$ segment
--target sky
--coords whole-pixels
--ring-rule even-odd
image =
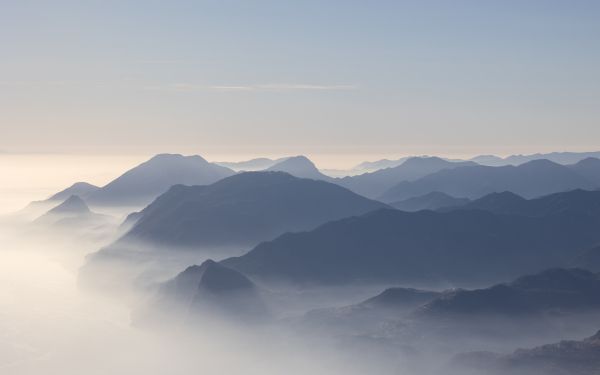
[[[0,0],[0,150],[12,153],[47,153],[145,155],[163,152],[194,153],[213,159],[239,159],[247,156],[303,154],[343,159],[344,155],[388,156],[414,154],[463,155],[525,153],[556,150],[587,151],[600,149],[600,69],[600,2],[573,0],[524,0],[312,1],[228,1],[151,1],[59,1]]]

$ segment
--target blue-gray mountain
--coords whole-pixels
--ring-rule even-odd
[[[194,185],[204,185],[213,183],[225,177],[231,176],[235,173],[230,169],[208,162],[199,156],[184,156],[176,154],[160,154],[131,169],[101,188],[85,183],[78,183],[65,190],[54,195],[51,199],[57,199],[77,193],[91,205],[112,206],[125,206],[138,207],[145,206],[161,194],[165,192],[173,185],[179,184]]]
[[[224,264],[241,272],[267,280],[283,280],[297,283],[328,284],[360,282],[471,282],[476,281],[488,283],[567,264],[575,258],[580,250],[590,247],[600,241],[600,217],[569,212],[541,217],[529,217],[521,215],[501,215],[478,210],[457,210],[445,213],[426,211],[411,213],[394,210],[380,210],[375,212],[326,224],[310,232],[286,234],[272,241],[260,244],[244,256],[223,260]]]
[[[504,214],[519,215],[537,217],[562,214],[567,213],[586,215],[593,217],[600,217],[600,190],[589,191],[578,189],[570,191],[552,194],[538,198],[528,200],[510,192],[492,193],[462,206],[450,209],[473,210],[483,210],[499,214]]]
[[[485,289],[469,290],[459,290],[447,292],[420,308],[415,314],[420,318],[439,319],[481,317],[485,315],[498,317],[503,316],[516,319],[524,315],[539,314],[551,312],[556,313],[581,312],[600,309],[600,275],[583,269],[564,269],[558,268],[546,270],[537,274],[521,277],[510,283],[496,285]]]
[[[304,156],[295,156],[293,157],[285,158],[266,169],[266,171],[285,172],[290,174],[296,177],[327,181],[332,182],[334,179],[321,173],[314,164],[314,163]]]
[[[222,319],[229,318],[244,322],[265,320],[268,316],[267,308],[263,301],[260,291],[253,282],[243,275],[236,271],[225,267],[211,260],[207,260],[199,266],[195,265],[189,267],[171,279],[161,284],[149,304],[134,313],[134,323],[140,325],[149,325],[181,323],[192,322],[196,319],[202,319],[204,314],[211,314]]]
[[[463,206],[471,201],[466,198],[456,198],[444,193],[438,192],[433,192],[420,196],[406,199],[406,200],[390,203],[391,206],[400,210],[412,212],[422,210],[433,210],[446,209]]]
[[[600,152],[553,152],[549,153],[540,153],[524,155],[513,155],[503,158],[493,155],[480,155],[471,159],[469,159],[482,165],[492,166],[519,165],[533,160],[546,159],[554,162],[560,164],[568,165],[577,163],[582,160],[588,158],[600,158]]]
[[[406,160],[397,166],[355,176],[350,176],[339,179],[335,182],[365,197],[375,198],[402,181],[412,181],[438,171],[460,167],[469,166],[476,166],[476,163],[468,161],[452,162],[436,157],[414,157]],[[426,190],[424,193],[430,192]]]
[[[539,346],[529,349],[519,349],[508,355],[503,355],[490,352],[474,352],[462,354],[454,358],[451,364],[451,374],[470,375],[596,375],[600,373],[600,330],[594,335],[582,340],[564,340],[556,343]]]
[[[174,247],[233,246],[252,246],[262,241],[272,239],[286,232],[308,230],[329,221],[351,216],[360,215],[384,207],[382,203],[367,199],[337,185],[321,181],[297,178],[282,172],[246,172],[229,177],[208,186],[173,186],[169,191],[162,195],[140,213],[134,226],[120,241],[139,240]]]
[[[401,182],[391,188],[381,195],[380,199],[385,202],[394,202],[436,191],[456,197],[475,199],[494,192],[510,191],[526,198],[531,198],[568,190],[579,189],[585,189],[590,190],[598,188],[597,177],[600,173],[600,161],[586,159],[577,164],[565,166],[546,160],[536,160],[517,166],[490,167],[482,166],[462,167],[442,170],[428,175],[412,182],[408,181]]]

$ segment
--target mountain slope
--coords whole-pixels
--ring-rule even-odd
[[[76,196],[85,198],[91,194],[99,189],[99,187],[85,182],[77,182],[68,188],[57,193],[48,198],[49,201],[63,201],[74,195]]]
[[[493,155],[483,155],[477,156],[471,159],[481,165],[492,166],[519,165],[533,160],[546,159],[559,164],[568,165],[577,163],[587,158],[600,158],[600,152],[553,152],[549,153],[541,153],[525,155],[513,155],[503,158]]]
[[[266,171],[285,172],[300,178],[308,178],[318,180],[331,181],[332,178],[321,173],[312,162],[304,156],[297,156],[293,157],[290,157],[278,162],[266,169]]]
[[[429,175],[412,182],[401,182],[381,195],[380,199],[385,202],[390,202],[402,200],[435,191],[443,192],[452,196],[475,199],[494,192],[510,191],[526,198],[531,198],[563,191],[578,189],[586,189],[591,190],[597,187],[594,183],[568,166],[561,165],[545,160],[535,160],[516,167],[512,166],[496,167],[478,166],[447,169]]]
[[[436,319],[442,317],[446,319],[450,317],[456,318],[481,317],[485,315],[497,316],[503,315],[512,319],[525,314],[538,314],[551,311],[576,312],[594,309],[600,309],[600,275],[581,269],[550,269],[537,274],[521,277],[510,283],[496,285],[485,289],[469,290],[462,290],[447,292],[420,308],[416,315],[421,318],[425,317]]]
[[[470,202],[470,200],[466,198],[456,198],[444,193],[436,192],[432,192],[421,196],[410,198],[402,201],[390,203],[390,206],[400,210],[412,212],[422,210],[435,210],[443,208],[452,208],[462,206]]]
[[[171,279],[161,284],[156,294],[148,305],[134,314],[134,323],[144,325],[150,325],[164,324],[168,321],[175,320],[175,324],[204,318],[204,314],[212,314],[220,318],[235,318],[236,320],[249,321],[263,320],[267,318],[267,309],[263,301],[259,290],[252,281],[238,272],[223,266],[211,260],[207,260],[199,266],[195,265],[189,267]]]
[[[336,180],[338,184],[367,197],[373,198],[377,197],[395,185],[403,181],[412,181],[435,172],[446,169],[450,169],[465,166],[475,166],[475,162],[452,162],[436,157],[414,157],[408,159],[401,164],[397,166],[355,176],[349,176]]]
[[[297,283],[334,284],[356,282],[473,282],[492,282],[564,264],[572,259],[575,250],[590,246],[600,239],[600,234],[597,229],[599,220],[579,215],[564,214],[550,217],[534,218],[522,216],[498,215],[483,211],[459,210],[444,213],[425,211],[410,213],[394,210],[381,210],[358,217],[350,218],[326,224],[310,232],[286,234],[272,241],[262,243],[243,256],[224,260],[223,264],[246,274],[269,280],[281,280]]]
[[[174,185],[178,184],[193,185],[203,185],[213,183],[223,178],[235,174],[232,170],[208,162],[199,156],[185,156],[173,154],[160,154],[126,172],[122,175],[105,186],[86,196],[89,203],[95,205],[118,206],[142,206],[147,204]]]
[[[589,191],[577,189],[570,191],[552,194],[538,198],[527,200],[511,192],[493,193],[490,194],[457,208],[462,210],[473,209],[489,211],[494,213],[503,214],[510,214],[537,217],[561,214],[567,212],[596,217],[600,217],[600,191]]]
[[[600,373],[600,330],[594,335],[582,340],[564,340],[557,343],[544,345],[528,349],[519,349],[511,354],[503,355],[486,352],[477,352],[467,353],[457,356],[452,362],[452,366],[456,372],[451,374],[480,374],[499,375],[503,374],[530,375],[596,375]]]
[[[276,159],[262,158],[256,158],[251,160],[236,162],[215,162],[215,164],[231,169],[235,171],[256,171],[263,170],[270,167],[279,162],[284,160],[285,158]]]
[[[270,239],[289,231],[299,231],[313,228],[328,221],[365,213],[386,206],[379,202],[369,200],[336,185],[320,181],[297,178],[283,172],[246,172],[226,178],[208,186],[175,186],[143,210],[135,225],[120,241],[140,240],[163,245],[185,247],[220,246],[251,246],[261,241]]]

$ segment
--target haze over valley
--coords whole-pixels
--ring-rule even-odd
[[[600,74],[600,3],[587,0],[424,1],[406,0],[367,2],[332,0],[273,1],[138,1],[9,1],[3,1],[0,13],[0,375],[172,375],[205,374],[244,375],[600,375]]]

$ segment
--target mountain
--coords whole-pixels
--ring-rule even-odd
[[[186,321],[191,321],[196,318],[201,318],[208,313],[220,318],[233,318],[237,320],[250,321],[265,320],[268,315],[266,306],[263,301],[259,290],[253,282],[238,272],[223,266],[211,260],[207,260],[199,266],[195,265],[187,268],[172,279],[162,283],[149,304],[134,314],[134,323],[143,325],[164,323],[177,317]]]
[[[473,166],[477,164],[470,162],[452,162],[436,157],[414,157],[408,159],[401,164],[397,166],[355,176],[349,176],[337,180],[336,183],[364,196],[372,198],[377,197],[395,185],[403,181],[412,181],[435,172],[447,169],[451,169],[463,166]],[[398,198],[396,201],[403,200]]]
[[[110,224],[110,217],[92,212],[84,201],[79,196],[73,195],[66,200],[39,217],[32,223],[37,224],[50,225],[56,227],[62,227],[68,229],[99,227]]]
[[[48,211],[48,215],[83,215],[87,214],[91,212],[87,205],[78,195],[72,195],[62,203]]]
[[[370,161],[366,161],[359,164],[354,167],[353,170],[360,170],[364,171],[369,172],[375,171],[381,169],[390,168],[398,166],[411,157],[404,157],[402,158],[393,160],[387,159],[383,159],[371,162]]]
[[[592,182],[597,186],[600,186],[600,159],[591,157],[582,160],[573,165],[570,166],[570,168],[579,174],[585,177]]]
[[[369,200],[336,185],[321,181],[297,178],[282,172],[246,172],[229,177],[207,186],[174,186],[141,211],[133,228],[118,242],[122,243],[130,240],[145,241],[160,245],[180,247],[238,246],[253,246],[261,241],[271,239],[286,232],[307,230],[329,221],[364,213],[386,206],[379,202]]]
[[[420,308],[415,314],[421,318],[426,317],[432,319],[464,318],[475,317],[480,318],[486,315],[514,318],[527,314],[539,314],[552,311],[556,312],[578,312],[595,309],[600,309],[600,275],[581,269],[550,269],[537,274],[521,277],[508,284],[499,284],[485,289],[467,290],[459,290],[447,292]]]
[[[386,289],[380,294],[360,303],[348,306],[311,310],[301,318],[300,324],[304,327],[346,335],[350,334],[355,335],[367,334],[376,331],[378,327],[389,321],[394,321],[419,306],[427,303],[436,298],[441,293],[410,288],[395,287]]]
[[[470,200],[466,198],[456,198],[444,193],[438,192],[432,192],[422,196],[410,198],[402,201],[390,203],[390,206],[400,210],[407,211],[432,210],[437,210],[443,208],[452,208],[464,205],[470,202]]]
[[[57,193],[48,198],[48,201],[63,201],[74,195],[80,197],[84,197],[84,198],[88,196],[100,188],[96,186],[85,182],[77,182],[68,188]]]
[[[594,217],[600,217],[600,191],[589,191],[577,189],[570,191],[552,194],[538,198],[528,200],[510,192],[492,193],[457,208],[462,210],[473,209],[489,211],[493,213],[519,215],[538,217],[552,215],[557,215],[567,212]]]
[[[235,174],[232,170],[208,162],[199,156],[185,156],[174,154],[160,154],[126,172],[122,175],[105,186],[87,195],[87,201],[93,205],[118,206],[144,206],[166,191],[172,186],[177,184],[194,185],[204,185],[213,183],[223,178]]]
[[[597,188],[597,185],[579,173],[570,166],[563,166],[547,160],[542,159],[533,161],[517,166],[490,167],[484,166],[463,167],[443,170],[429,175],[412,182],[407,181],[401,182],[388,190],[379,197],[383,202],[394,202],[436,191],[442,192],[457,197],[463,197],[475,199],[493,192],[509,191],[527,198],[531,198],[563,191],[578,189],[584,189],[591,190]]]
[[[500,215],[478,210],[456,210],[445,213],[429,211],[409,212],[383,209],[357,217],[349,218],[325,224],[309,232],[285,234],[272,241],[261,243],[245,255],[224,260],[223,264],[247,275],[270,281],[284,281],[299,284],[316,284],[425,282],[431,284],[449,282],[492,282],[565,264],[573,259],[575,250],[592,246],[600,239],[600,233],[597,229],[600,219],[567,213],[545,217],[531,217],[511,215]]]
[[[600,158],[600,151],[598,152],[555,152],[542,154],[540,153],[525,155],[513,155],[503,158],[493,155],[483,155],[477,156],[471,159],[469,159],[482,165],[491,166],[518,165],[535,160],[542,159],[546,159],[554,162],[558,164],[568,165],[577,163],[587,158]]]
[[[464,375],[479,374],[498,375],[502,374],[527,375],[596,375],[600,373],[600,330],[594,335],[582,340],[564,340],[557,343],[544,345],[528,349],[519,349],[511,354],[503,355],[487,352],[477,352],[467,353],[457,356],[451,363],[452,373]]]
[[[251,160],[236,162],[217,162],[213,163],[221,166],[226,167],[235,171],[257,171],[266,169],[270,167],[279,162],[283,161],[285,158],[276,159],[262,158],[256,158]]]
[[[304,156],[296,156],[287,158],[277,163],[266,169],[266,171],[285,172],[300,178],[306,178],[318,180],[331,181],[332,178],[321,173],[312,162]]]
[[[478,164],[488,166],[502,166],[510,164],[503,159],[503,158],[493,155],[480,155],[470,159],[470,161],[476,162]]]

